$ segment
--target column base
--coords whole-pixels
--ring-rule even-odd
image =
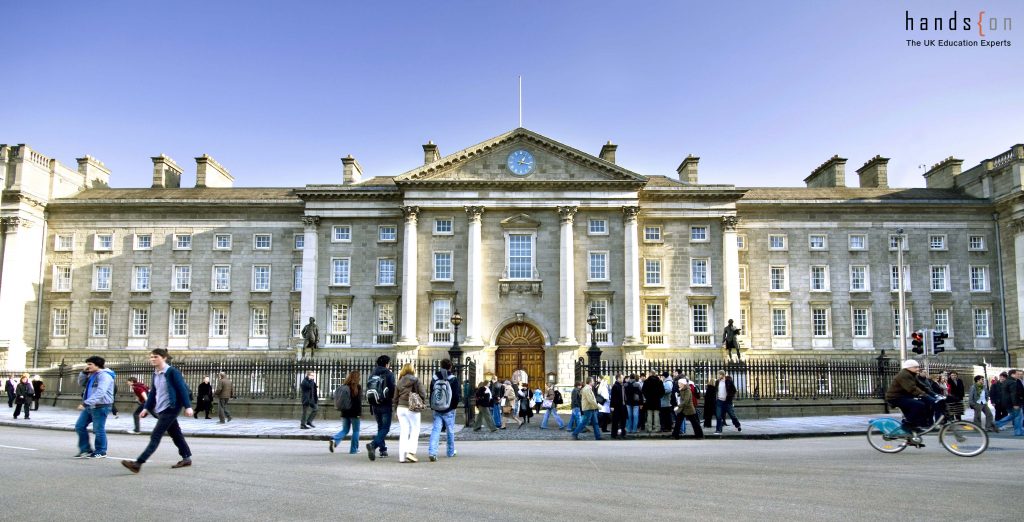
[[[582,347],[578,341],[574,338],[560,338],[555,346],[559,348],[573,348],[577,349]]]

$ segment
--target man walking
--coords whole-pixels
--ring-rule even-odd
[[[315,378],[315,372],[311,370],[306,373],[306,376],[300,385],[302,394],[302,415],[300,419],[300,429],[309,429],[315,427],[313,421],[318,410],[318,387]]]
[[[598,424],[597,415],[599,407],[594,394],[594,378],[590,377],[580,390],[580,395],[582,415],[582,420],[571,433],[574,440],[579,440],[579,434],[583,431],[584,427],[592,426],[596,440],[601,440],[601,431]]]
[[[726,374],[724,370],[719,370],[716,385],[716,428],[714,433],[721,436],[724,425],[724,417],[727,413],[737,431],[742,431],[740,423],[736,416],[733,403],[736,393],[736,388],[730,376]]]
[[[1022,407],[1024,407],[1024,384],[1021,380],[1021,370],[1013,369],[1008,372],[1008,378],[1003,385],[1004,399],[1008,409],[1008,414],[1005,418],[1000,419],[995,422],[996,427],[1001,429],[1005,425],[1012,422],[1014,429],[1014,436],[1024,436],[1024,414],[1022,414]]]
[[[394,374],[389,368],[390,364],[390,356],[382,355],[377,358],[375,367],[367,383],[367,401],[375,418],[377,425],[377,433],[373,440],[367,444],[368,458],[373,462],[376,458],[375,450],[379,450],[380,456],[385,459],[388,455],[385,438],[390,429],[392,421],[392,407],[396,384]]]
[[[136,460],[122,460],[121,464],[133,473],[139,473],[142,466],[157,449],[164,434],[169,434],[182,460],[171,466],[172,470],[193,465],[191,459],[192,454],[178,423],[178,417],[184,407],[185,416],[193,416],[188,388],[180,371],[168,363],[169,355],[165,348],[157,348],[150,351],[149,360],[154,369],[152,384],[141,417],[146,417],[149,412],[155,412],[157,420],[152,432],[149,444]]]
[[[430,386],[430,406],[433,411],[433,423],[428,446],[428,457],[431,462],[436,462],[440,434],[442,427],[446,428],[447,444],[446,451],[447,457],[454,457],[456,453],[454,432],[456,411],[459,405],[461,388],[457,377],[451,374],[452,364],[449,359],[443,359],[440,364],[441,368],[435,373]]]
[[[86,367],[78,376],[79,385],[84,386],[83,399],[78,408],[81,412],[75,426],[78,437],[78,444],[79,452],[74,458],[105,458],[107,451],[107,438],[105,430],[105,424],[114,400],[114,372],[105,368],[105,359],[98,356],[92,356],[86,359]],[[92,423],[95,437],[94,449],[90,449],[88,429]]]
[[[218,401],[218,407],[219,423],[224,424],[225,420],[231,421],[232,417],[228,409],[228,404],[233,394],[233,384],[225,372],[218,373],[218,382],[215,395]]]
[[[140,424],[140,414],[144,409],[149,390],[147,386],[134,377],[130,377],[126,380],[136,398],[137,406],[133,413],[134,430],[131,432],[136,434],[141,433]]]

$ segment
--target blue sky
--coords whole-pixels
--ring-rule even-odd
[[[848,184],[856,185],[855,169],[877,153],[889,157],[891,186],[923,186],[922,169],[950,155],[966,159],[965,169],[1024,141],[1024,2],[1008,0],[946,1],[849,0],[616,2],[572,0],[524,1],[235,2],[183,1],[170,2],[10,2],[4,5],[2,96],[0,143],[24,143],[69,165],[86,153],[101,159],[112,171],[112,187],[149,186],[154,155],[166,152],[187,170],[182,186],[194,183],[195,157],[208,152],[233,173],[237,186],[300,186],[307,183],[340,183],[342,155],[354,154],[368,176],[398,174],[423,162],[420,145],[432,139],[444,155],[517,127],[517,75],[523,75],[524,126],[595,155],[608,139],[619,145],[618,164],[640,173],[670,175],[686,154],[701,156],[700,181],[748,186],[799,186],[812,169],[836,153],[848,158]],[[1012,31],[988,31],[987,40],[1011,39],[1010,48],[910,48],[906,38],[977,39],[977,32],[907,33],[904,15],[950,18],[954,9],[975,21],[979,10],[1014,20]]]

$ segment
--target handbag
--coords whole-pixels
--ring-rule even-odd
[[[553,406],[553,401],[550,399],[544,399],[541,404],[542,409],[551,409]]]
[[[512,413],[512,407],[510,406],[502,406],[502,413],[507,415]]]
[[[408,400],[409,404],[409,410],[413,412],[419,412],[424,409],[425,405],[423,400],[417,392],[410,392]]]

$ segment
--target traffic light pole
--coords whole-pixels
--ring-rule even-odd
[[[899,337],[900,359],[901,363],[907,359],[907,334],[905,326],[907,323],[904,290],[904,269],[903,262],[904,230],[900,228],[896,230],[897,234],[897,259],[899,320],[898,331]]]

